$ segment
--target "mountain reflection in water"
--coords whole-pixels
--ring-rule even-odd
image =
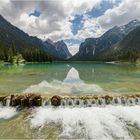
[[[54,80],[52,82],[48,83],[47,81],[43,81],[37,85],[33,85],[28,88],[23,92],[25,93],[29,93],[34,92],[43,93],[49,95],[55,95],[56,93],[60,95],[74,95],[72,94],[84,95],[82,94],[87,95],[87,94],[89,95],[103,92],[103,89],[97,85],[95,84],[86,84],[85,82],[80,79],[78,71],[74,68],[71,68],[67,74],[66,78],[62,81]]]
[[[58,63],[48,64],[32,64],[18,65],[20,66],[14,65],[1,65],[0,68],[0,94],[22,93],[24,92],[22,91],[30,91],[29,89],[34,86],[36,86],[36,90],[36,91],[43,92],[40,94],[44,94],[44,90],[45,91],[50,92],[49,94],[62,94],[83,95],[92,94],[138,94],[140,91],[139,87],[140,81],[140,67],[139,65],[127,64],[98,64],[86,63],[82,62],[84,63],[79,63],[75,64],[71,63],[67,64]],[[70,90],[70,88],[63,88],[66,90],[62,91],[63,86],[67,84],[68,84],[68,79],[69,81],[74,80],[71,82],[73,86]],[[82,84],[84,83],[84,88],[80,86],[80,90],[77,90],[77,88],[78,82]],[[86,94],[86,91],[82,91],[85,87],[85,85],[88,89]],[[98,87],[103,91],[99,90],[97,92],[96,88]],[[89,86],[92,90],[94,90],[89,92]],[[40,87],[44,87],[43,91]],[[54,88],[54,91],[51,91],[52,88]],[[94,89],[91,88],[91,84],[93,88],[94,86]],[[48,87],[46,90],[47,85]],[[39,88],[37,88],[38,85]],[[8,84],[8,89],[7,87]]]

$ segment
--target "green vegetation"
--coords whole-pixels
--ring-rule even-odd
[[[1,62],[18,63],[16,64],[20,63],[29,62],[48,62],[46,61],[52,62],[52,61],[51,57],[48,57],[47,53],[42,50],[38,48],[29,48],[25,47],[27,48],[22,48],[22,50],[17,50],[13,42],[12,45],[9,47],[6,46],[1,43],[0,44],[0,62]]]

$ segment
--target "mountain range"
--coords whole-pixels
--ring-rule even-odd
[[[116,26],[104,33],[101,37],[95,38],[87,38],[82,44],[81,42],[79,50],[73,57],[69,51],[67,46],[63,40],[62,40],[55,42],[49,39],[43,41],[40,39],[36,37],[30,36],[29,35],[10,23],[0,15],[0,60],[3,60],[8,61],[10,55],[12,56],[18,52],[23,55],[23,56],[25,60],[30,62],[31,61],[39,62],[50,61],[54,60],[55,61],[63,61],[61,60],[68,61],[122,61],[129,61],[133,62],[137,61],[140,57],[140,21],[136,20],[131,21],[127,24],[122,26]]]
[[[140,46],[137,42],[137,46],[135,46],[136,40],[138,43],[139,37],[136,35],[140,33],[139,29],[140,23],[138,20],[134,20],[123,26],[116,26],[109,30],[100,37],[98,38],[88,38],[80,45],[79,52],[72,57],[71,60],[76,61],[110,61],[125,60],[125,58],[127,62],[126,54],[126,52],[128,56],[128,52],[130,53],[129,55],[133,55],[131,54],[135,51],[140,53]],[[129,56],[128,57],[129,60]]]
[[[53,41],[47,40],[45,42],[40,39],[36,37],[30,36],[29,35],[18,28],[14,26],[0,15],[0,47],[2,52],[3,47],[5,51],[9,51],[7,50],[12,46],[14,46],[15,49],[22,54],[28,50],[28,52],[30,51],[35,52],[39,50],[39,54],[41,50],[41,52],[44,52],[40,54],[44,54],[48,57],[46,60],[50,58],[53,60],[65,60],[71,57],[71,54],[70,54],[66,45],[63,41],[60,41],[53,43]],[[31,60],[29,59],[29,61],[33,61]],[[31,56],[31,53],[30,54]]]
[[[63,40],[55,42],[51,41],[53,40],[47,39],[44,43],[44,44],[46,47],[47,52],[57,60],[67,60],[72,57],[72,56],[69,51],[66,44],[65,44]]]

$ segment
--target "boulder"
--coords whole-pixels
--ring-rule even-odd
[[[61,97],[56,95],[57,96],[53,96],[51,99],[51,104],[54,106],[60,106],[61,102]]]

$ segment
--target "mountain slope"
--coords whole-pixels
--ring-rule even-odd
[[[21,53],[26,60],[27,61],[48,61],[49,59],[49,57],[47,53],[46,47],[44,46],[42,41],[36,37],[29,36],[29,35],[25,33],[21,30],[11,24],[7,21],[0,15],[0,48],[1,54],[2,56],[2,52],[5,56],[5,60],[7,59],[8,61],[8,55],[15,55],[17,53]],[[1,58],[2,60],[2,57]]]
[[[71,60],[77,60],[81,61],[85,60],[86,61],[93,61],[91,60],[98,61],[103,61],[107,58],[104,58],[104,57],[108,51],[110,51],[112,47],[113,46],[121,41],[126,35],[132,31],[137,27],[140,26],[140,22],[138,20],[134,20],[125,25],[121,26],[120,27],[116,26],[108,31],[100,37],[98,38],[90,38],[86,39],[83,43],[81,43],[79,51],[76,55],[71,58]]]
[[[140,59],[140,26],[138,27],[127,35],[120,43],[113,47],[111,51],[106,55],[107,56],[105,57],[110,56],[110,59],[121,60],[135,62],[139,59]]]
[[[22,49],[24,47],[36,47],[45,49],[44,45],[43,47],[43,42],[39,39],[36,37],[29,36],[29,35],[25,33],[21,30],[11,24],[7,21],[1,16],[0,17],[0,41],[4,43],[7,46],[12,43],[14,42],[18,50],[19,48],[19,50]]]
[[[72,57],[72,56],[69,51],[66,44],[65,44],[63,40],[56,42],[51,41],[53,40],[48,39],[48,40],[44,42],[44,44],[46,47],[46,48],[50,55],[56,58],[58,59],[56,60],[66,60]],[[52,45],[49,45],[50,44]]]
[[[6,20],[0,15],[0,51],[1,51],[0,55],[1,55],[4,57],[0,57],[0,59],[8,59],[8,53],[10,52],[12,56],[14,52],[15,55],[15,51],[21,53],[26,60],[29,61],[40,61],[37,59],[41,59],[41,61],[57,60],[65,60],[71,57],[71,55],[65,43],[62,41],[57,42],[53,43],[53,41],[49,40],[45,41],[45,43],[41,40],[36,37],[29,36],[29,35],[21,30],[14,26]],[[4,54],[5,56],[3,56]]]

